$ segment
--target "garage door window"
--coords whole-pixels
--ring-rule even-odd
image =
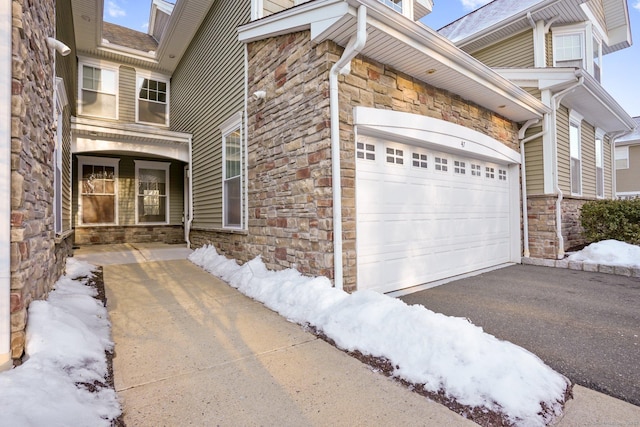
[[[357,158],[360,159],[375,161],[375,145],[371,144],[367,144],[359,142],[357,145]]]
[[[402,165],[404,164],[403,150],[390,147],[386,147],[386,159],[387,163]]]
[[[439,157],[435,157],[435,167],[436,171],[447,172],[448,170],[448,159]]]
[[[507,179],[507,171],[502,169],[499,169],[498,174],[500,182],[501,181],[506,181]]]
[[[485,169],[485,174],[486,178],[493,179],[495,178],[495,169],[492,167],[488,167],[488,165]]]
[[[428,158],[427,154],[415,153],[416,152],[412,153],[412,165],[417,168],[426,169],[428,168]]]
[[[482,175],[482,169],[480,164],[471,164],[471,175],[475,177],[481,177]]]
[[[466,173],[466,163],[462,161],[455,160],[454,163],[454,173],[457,174],[465,175]]]

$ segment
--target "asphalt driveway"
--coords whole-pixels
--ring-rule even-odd
[[[406,303],[423,305],[431,310],[448,315],[467,318],[490,334],[521,346],[535,353],[554,369],[570,378],[572,382],[640,406],[640,279],[606,274],[526,265],[516,265],[401,297]]]

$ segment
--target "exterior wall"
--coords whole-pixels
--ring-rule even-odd
[[[135,123],[136,85],[136,72],[135,68],[123,65],[119,67],[118,76],[119,74],[119,102],[118,109],[119,115],[118,120],[122,122]]]
[[[51,287],[63,272],[66,256],[70,254],[71,246],[68,239],[55,240],[53,216],[53,191],[54,173],[52,159],[56,136],[53,114],[53,74],[54,52],[46,46],[46,37],[55,35],[55,1],[44,0],[39,2],[13,1],[12,40],[13,67],[12,71],[11,176],[11,348],[14,360],[20,358],[24,350],[28,305],[34,300],[45,298]]]
[[[615,194],[615,190],[613,187],[613,182],[612,178],[614,171],[615,164],[612,158],[612,152],[611,139],[606,137],[603,140],[604,162],[604,197],[608,199],[614,198]]]
[[[607,25],[605,15],[604,4],[603,0],[590,0],[584,4],[589,8],[593,15],[596,19],[599,26],[604,29],[607,29]]]
[[[195,36],[172,77],[171,96],[171,130],[192,133],[194,216],[193,227],[211,230],[222,228],[222,138],[220,127],[230,116],[244,109],[244,45],[237,40],[236,27],[250,21],[250,2],[239,3],[231,0],[223,0],[215,2]]]
[[[540,137],[525,143],[525,156],[524,161],[526,169],[526,173],[527,195],[535,195],[544,194],[544,169],[543,146],[543,141],[542,137]],[[535,134],[541,131],[541,127],[536,127],[534,128],[529,128],[525,134],[525,138]]]
[[[490,67],[506,67],[531,68],[535,66],[534,57],[533,30],[527,30],[503,41],[473,53],[472,56]]]
[[[118,226],[84,226],[80,224],[78,215],[79,207],[78,203],[79,187],[78,162],[74,157],[73,174],[73,222],[76,227],[75,234],[75,244],[93,244],[151,242],[179,243],[184,242],[183,222],[184,202],[184,163],[174,160],[121,156],[109,156],[99,153],[94,155],[98,157],[108,157],[119,158],[117,183],[118,195]],[[167,190],[169,195],[169,225],[156,225],[136,224],[135,208],[136,198],[135,173],[135,160],[142,160],[158,162],[170,162],[169,179]],[[89,157],[94,156],[90,153],[82,153],[83,156]],[[121,240],[128,238],[132,240]]]
[[[546,66],[548,67],[552,67],[553,65],[553,37],[551,32],[548,32],[545,36],[545,54]]]
[[[582,174],[582,197],[596,199],[596,178],[595,147],[595,128],[584,121],[582,121],[581,128],[581,152]]]
[[[211,243],[228,256],[244,262],[260,254],[268,267],[275,269],[294,267],[305,274],[333,276],[333,242],[329,97],[329,69],[342,53],[342,48],[329,41],[313,46],[306,31],[252,43],[248,46],[249,60],[249,94],[262,89],[268,93],[264,101],[249,100],[248,108],[248,229],[246,233],[229,233],[197,229],[192,231],[191,241],[197,245]],[[388,67],[360,56],[353,60],[351,74],[340,77],[340,118],[343,212],[344,285],[348,291],[356,290],[355,142],[353,128],[352,108],[358,105],[420,114],[456,123],[482,132],[503,142],[512,149],[518,149],[517,125],[447,92],[427,85]]]
[[[640,193],[640,145],[629,145],[629,169],[616,169],[616,180],[617,192],[636,192]]]
[[[557,111],[556,119],[557,141],[557,156],[558,178],[558,183],[561,190],[564,194],[571,195],[570,178],[569,123],[569,112],[564,106],[560,106]]]

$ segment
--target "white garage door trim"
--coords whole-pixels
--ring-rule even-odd
[[[363,136],[404,144],[459,156],[469,159],[478,159],[501,165],[508,170],[509,214],[509,249],[508,262],[519,263],[521,258],[520,205],[519,172],[520,154],[488,136],[462,126],[436,119],[412,114],[356,106],[354,110],[354,118],[356,141],[367,140]],[[393,289],[369,287],[383,292],[392,291],[401,287]],[[359,288],[367,288],[366,284],[359,282]],[[443,277],[433,279],[436,280],[443,279]],[[414,283],[408,286],[418,285]]]

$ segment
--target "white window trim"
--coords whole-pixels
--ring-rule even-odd
[[[134,160],[135,166],[135,225],[166,225],[170,223],[170,170],[171,162],[162,162],[138,160]],[[139,169],[144,169],[163,170],[165,173],[165,196],[166,200],[165,205],[165,216],[166,220],[163,222],[139,222],[139,215],[138,193],[139,185]]]
[[[587,56],[586,44],[589,37],[591,37],[591,31],[587,31],[587,24],[581,23],[577,24],[552,28],[553,52],[553,66],[557,68],[557,57],[555,49],[556,49],[556,38],[559,36],[578,34],[581,36],[581,46],[582,68],[587,69],[586,62],[587,61],[586,54]]]
[[[240,157],[241,161],[240,170],[240,209],[241,215],[240,222],[240,226],[226,224],[225,215],[225,204],[226,196],[225,192],[226,170],[226,135],[237,129],[240,133],[240,140],[243,141],[244,136],[242,122],[242,113],[241,111],[234,114],[225,121],[220,127],[222,138],[222,174],[221,178],[222,188],[222,225],[223,229],[238,230],[244,230],[245,226],[245,217],[243,213],[245,208],[245,194],[243,190],[244,186],[244,169],[245,157],[244,146],[241,142],[241,150]]]
[[[629,169],[629,146],[617,146],[614,151],[615,157],[614,162],[616,170],[622,170]],[[617,165],[617,161],[620,160],[626,160],[626,166],[624,167],[618,167]],[[620,157],[618,156],[619,153],[623,155]]]
[[[165,75],[144,71],[136,70],[136,76],[135,85],[136,89],[135,96],[135,119],[136,123],[145,124],[147,125],[169,127],[170,123],[170,78]],[[166,117],[165,124],[161,125],[157,123],[146,122],[139,120],[139,107],[140,79],[147,79],[164,82],[166,85]]]
[[[264,9],[263,0],[252,0],[251,3],[251,20],[256,20],[262,18],[264,13]]]
[[[596,145],[595,149],[597,150],[597,145],[600,144],[601,156],[601,165],[597,165],[597,154],[596,157],[596,163],[595,167],[596,179],[596,197],[601,199],[605,197],[606,192],[604,186],[605,154],[605,139],[604,141],[605,133],[603,130],[597,128],[595,134],[595,143]],[[598,193],[598,177],[601,173],[602,177],[602,193],[600,196]]]
[[[86,115],[90,117],[97,117],[112,120],[119,120],[119,66],[113,63],[100,60],[80,57],[78,59],[78,99],[77,103],[78,115],[85,115],[82,110],[83,71],[83,66],[86,65],[91,67],[114,71],[115,73],[115,117],[96,116],[87,114]]]
[[[582,131],[581,127],[583,116],[576,112],[572,110],[569,116],[569,153],[570,163],[569,161],[570,177],[569,186],[572,195],[577,196],[582,196],[583,189],[582,156]],[[580,179],[579,184],[579,192],[573,192],[573,169],[571,166],[571,159],[573,158],[571,155],[571,126],[577,127],[578,131],[578,141],[577,141],[579,168]]]
[[[119,163],[120,159],[116,158],[97,157],[85,156],[77,156],[78,166],[78,227],[85,227],[108,226],[119,225]],[[115,222],[111,223],[85,224],[83,223],[82,212],[82,169],[85,164],[114,167],[114,216]]]

